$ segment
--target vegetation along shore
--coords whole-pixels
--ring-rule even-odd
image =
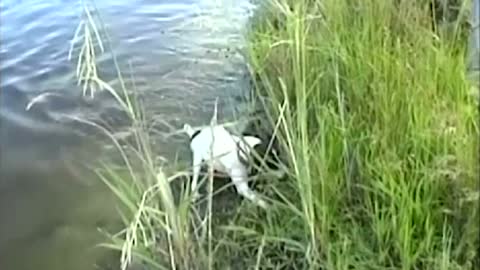
[[[126,164],[123,170],[104,165],[97,172],[118,196],[126,228],[110,237],[112,241],[103,245],[119,250],[121,269],[437,269],[476,269],[480,267],[478,160],[478,101],[472,93],[475,82],[469,81],[465,56],[468,45],[468,19],[471,1],[456,1],[455,15],[443,20],[437,19],[444,13],[432,12],[432,1],[369,0],[365,1],[311,0],[274,0],[262,4],[251,26],[248,38],[248,59],[253,76],[255,101],[265,112],[261,125],[270,127],[266,134],[275,134],[278,151],[287,174],[284,179],[269,178],[267,171],[255,178],[258,187],[269,200],[270,208],[266,211],[238,198],[232,186],[227,187],[229,199],[219,201],[216,194],[223,188],[213,183],[213,176],[205,178],[206,198],[194,204],[186,186],[188,169],[159,165],[149,144],[149,134],[142,120],[145,114],[134,96],[126,94],[128,86],[117,92],[97,78],[82,77],[84,81],[112,91],[127,109],[135,126],[130,153],[119,146]]]

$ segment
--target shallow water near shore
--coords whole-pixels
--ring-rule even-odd
[[[122,133],[129,123],[116,102],[107,93],[100,93],[92,100],[81,99],[81,89],[74,83],[75,61],[67,61],[69,45],[81,15],[81,5],[79,1],[6,0],[1,2],[0,27],[0,214],[0,270],[65,269],[76,270],[101,269],[110,263],[113,254],[94,246],[103,240],[99,228],[114,229],[118,220],[117,209],[110,192],[91,170],[109,147],[106,140],[101,140],[102,149],[95,130],[68,119],[76,117],[93,121],[107,121],[115,132]],[[244,98],[249,89],[248,75],[243,56],[243,31],[253,8],[249,1],[182,0],[174,4],[164,1],[137,0],[133,1],[98,1],[97,7],[111,37],[113,48],[129,85],[133,74],[137,92],[145,103],[145,109],[151,118],[169,124],[157,126],[159,133],[168,133],[180,128],[185,122],[195,125],[207,124],[211,116],[215,99],[219,98],[219,119],[230,119],[246,110]],[[183,136],[165,137],[154,137],[156,154],[170,160],[179,155],[180,159],[186,159],[189,152]],[[119,88],[111,54],[107,52],[97,57],[101,78]],[[52,93],[51,97],[26,111],[25,106],[34,97],[43,93]]]

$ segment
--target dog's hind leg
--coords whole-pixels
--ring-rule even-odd
[[[258,205],[263,208],[267,208],[267,205],[265,201],[260,198],[259,197],[254,191],[249,188],[247,181],[247,174],[244,168],[237,168],[239,169],[234,169],[230,172],[230,176],[232,180],[232,181],[236,187],[237,192],[241,195],[250,200]]]
[[[199,197],[199,191],[197,190],[197,186],[198,180],[200,173],[202,162],[202,158],[197,155],[194,154],[193,157],[193,176],[191,186],[192,195],[195,199]]]

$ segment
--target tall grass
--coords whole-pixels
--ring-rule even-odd
[[[192,202],[187,189],[181,189],[178,197],[171,186],[187,175],[155,163],[143,107],[127,89],[135,89],[121,81],[121,92],[101,84],[119,100],[133,120],[133,142],[127,151],[106,131],[121,153],[124,163],[120,170],[107,163],[97,171],[119,199],[126,229],[111,236],[112,242],[103,246],[120,250],[121,269],[128,269],[136,259],[151,269],[472,269],[480,267],[478,227],[478,134],[476,101],[469,93],[471,85],[465,72],[465,42],[458,19],[448,31],[433,29],[427,1],[368,0],[359,2],[330,0],[316,1],[273,0],[268,3],[254,25],[250,38],[249,60],[256,75],[256,93],[260,96],[273,132],[277,135],[288,170],[287,180],[265,179],[264,192],[273,198],[272,206],[267,212],[242,204],[234,216],[214,222],[212,176],[209,180],[209,202],[205,216]],[[95,55],[95,37],[101,37],[99,28],[91,26],[94,16],[90,11],[81,27],[86,29],[75,35],[91,43],[86,50],[90,58]],[[95,65],[94,58],[79,61],[79,81],[99,83],[94,67],[82,68],[82,64]],[[461,5],[460,13],[469,11],[467,3]]]
[[[478,130],[476,102],[468,93],[472,83],[467,80],[464,53],[466,43],[461,34],[459,19],[449,31],[433,31],[428,3],[424,1],[371,0],[359,2],[326,0],[322,1],[291,1],[275,0],[268,3],[265,13],[254,25],[250,49],[253,69],[257,74],[258,93],[271,99],[265,106],[273,119],[281,119],[280,137],[284,155],[289,158],[292,186],[299,194],[289,199],[297,201],[295,210],[280,213],[284,221],[296,216],[299,228],[285,229],[286,222],[267,223],[258,220],[267,236],[296,240],[305,259],[304,266],[311,269],[464,269],[478,267],[479,230],[478,225]],[[464,2],[459,9],[468,13],[468,3]],[[276,258],[279,264],[291,259]],[[279,214],[269,213],[273,217],[279,218]]]
[[[120,251],[120,270],[130,269],[131,265],[142,264],[154,269],[192,269],[196,264],[201,270],[211,254],[202,254],[204,244],[211,241],[211,235],[205,238],[199,235],[198,230],[207,231],[207,227],[198,221],[195,205],[191,203],[190,194],[183,189],[180,182],[177,197],[170,183],[186,180],[188,173],[165,168],[155,160],[156,153],[152,150],[148,115],[137,95],[133,76],[131,85],[127,85],[112,48],[110,38],[94,1],[82,1],[83,15],[72,40],[69,55],[71,60],[77,51],[76,72],[78,84],[82,86],[83,95],[93,98],[96,91],[107,90],[125,111],[131,120],[132,126],[132,133],[128,141],[120,141],[104,126],[84,119],[76,118],[77,121],[97,127],[111,140],[122,158],[120,166],[107,162],[101,162],[96,170],[99,177],[112,191],[117,196],[119,204],[119,213],[123,218],[125,229],[115,234],[110,234],[111,242],[102,244],[102,246]],[[121,88],[117,90],[98,76],[96,57],[98,51],[103,54],[108,48],[112,54]],[[76,50],[76,44],[81,47]]]

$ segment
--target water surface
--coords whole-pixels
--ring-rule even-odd
[[[107,120],[115,132],[121,132],[127,122],[117,103],[107,93],[100,93],[92,100],[84,100],[74,78],[75,62],[67,60],[69,46],[81,14],[80,1],[62,0],[5,0],[0,3],[0,244],[0,270],[62,269],[77,270],[96,269],[110,259],[109,254],[94,246],[102,239],[97,228],[111,228],[117,219],[117,212],[110,193],[89,169],[104,152],[98,145],[98,136],[90,136],[97,131],[63,116],[77,117],[94,121]],[[206,0],[155,1],[151,0],[105,1],[98,2],[98,8],[111,38],[112,46],[129,86],[134,77],[137,91],[144,102],[149,118],[167,122],[169,126],[158,125],[159,132],[169,132],[187,122],[196,125],[206,124],[211,116],[214,101],[218,96],[220,103],[220,119],[232,117],[243,110],[243,98],[248,90],[249,84],[243,56],[243,32],[252,8],[247,0],[224,1]],[[180,136],[167,138],[160,136],[154,137],[156,154],[171,159],[180,151],[180,157],[185,159],[188,152],[185,139]],[[119,84],[113,64],[111,52],[107,52],[97,57],[101,77],[118,89]],[[25,106],[33,97],[46,92],[55,94],[26,112]]]

